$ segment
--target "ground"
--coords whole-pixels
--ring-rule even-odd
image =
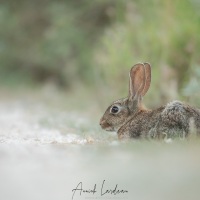
[[[199,199],[200,195],[199,187],[200,183],[200,140],[195,138],[191,138],[187,140],[176,140],[169,143],[162,141],[139,141],[119,142],[115,133],[108,133],[100,129],[98,120],[102,114],[95,102],[92,107],[91,104],[82,102],[83,106],[73,104],[73,96],[66,94],[53,93],[45,90],[41,92],[35,91],[30,93],[24,92],[1,92],[0,105],[0,189],[1,187],[0,199],[9,200],[13,199],[17,200],[34,199],[52,200],[54,199],[65,200],[72,199],[72,190],[82,181],[84,189],[93,188],[96,183],[98,192],[95,194],[76,193],[73,199],[120,199],[141,200],[146,199],[151,200],[179,199],[183,200],[190,199]],[[114,189],[117,183],[119,189],[124,189],[129,193],[116,195],[108,194],[101,196],[100,191],[103,180],[105,180],[105,189]]]

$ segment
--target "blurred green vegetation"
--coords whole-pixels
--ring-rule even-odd
[[[59,88],[70,89],[80,84],[85,87],[93,88],[99,91],[99,96],[108,93],[112,100],[114,95],[121,97],[127,94],[128,86],[128,72],[130,67],[137,62],[148,62],[152,63],[153,77],[151,90],[148,94],[147,103],[153,106],[175,98],[179,98],[193,102],[200,105],[200,96],[198,90],[200,86],[200,74],[199,70],[200,66],[200,1],[196,0],[170,0],[166,1],[158,0],[129,0],[125,1],[119,0],[79,0],[73,1],[65,0],[59,0],[55,1],[51,0],[0,0],[0,79],[1,85],[7,85],[14,87],[21,85],[31,86],[36,85],[40,86],[50,82],[54,84]]]

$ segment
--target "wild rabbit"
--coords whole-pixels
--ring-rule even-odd
[[[145,108],[142,104],[142,98],[147,92],[150,86],[151,80],[151,67],[149,63],[138,63],[132,67],[130,71],[129,94],[127,98],[120,99],[114,102],[108,107],[100,121],[100,125],[104,130],[109,131],[116,131],[119,139],[130,138],[159,138],[157,139],[165,138],[184,137],[188,136],[191,131],[192,130],[200,134],[200,110],[184,103],[178,101],[174,101],[158,108],[154,110],[150,110]]]

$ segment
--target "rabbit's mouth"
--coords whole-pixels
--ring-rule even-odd
[[[101,128],[107,131],[115,131],[113,127],[107,122],[105,120],[101,120],[100,123]]]

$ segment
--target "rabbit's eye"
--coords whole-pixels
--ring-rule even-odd
[[[119,108],[117,106],[113,106],[110,111],[111,113],[115,114],[119,112]]]

